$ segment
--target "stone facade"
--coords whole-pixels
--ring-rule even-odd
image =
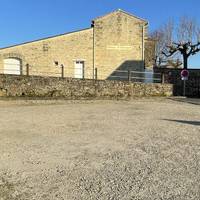
[[[146,27],[147,22],[132,16],[119,11],[120,12],[115,12],[110,14],[103,17],[98,18],[94,21],[95,43],[95,67],[97,67],[100,78],[104,79],[109,77],[115,70],[125,70],[129,69],[136,70],[143,70],[144,68],[143,48],[145,40],[146,31],[145,27]]]
[[[4,59],[9,58],[15,58],[21,60],[21,74],[27,74],[26,64],[29,64],[29,75],[43,75],[60,76],[61,70],[59,66],[55,66],[54,62],[57,61],[65,66],[64,75],[67,77],[74,77],[75,62],[80,61],[84,62],[84,78],[94,78],[94,68],[97,68],[98,72],[98,78],[102,79],[106,79],[116,70],[132,69],[135,70],[144,70],[144,65],[145,41],[147,38],[147,21],[134,16],[121,10],[117,10],[109,14],[93,20],[93,27],[83,30],[40,40],[0,49],[0,73],[4,73]]]
[[[153,68],[155,64],[155,58],[156,44],[156,40],[155,40],[148,38],[147,40],[146,38],[145,45],[145,66],[146,66],[151,69],[153,69]]]
[[[92,28],[84,30],[55,37],[20,45],[0,50],[1,68],[2,70],[3,66],[3,59],[11,57],[18,58],[22,60],[22,68],[23,74],[26,74],[26,64],[29,63],[30,67],[29,71],[30,75],[47,75],[60,76],[60,71],[61,71],[59,66],[55,66],[54,61],[58,61],[63,63],[66,68],[65,71],[65,76],[72,76],[73,72],[74,61],[78,59],[84,59],[86,67],[88,72],[92,71]]]
[[[58,98],[63,98],[71,100],[76,99],[131,99],[137,97],[143,97],[166,96],[171,96],[173,91],[172,85],[168,84],[152,84],[136,83],[125,81],[96,80],[92,80],[84,79],[86,80],[67,78],[48,77],[30,76],[4,75],[0,75],[0,97],[27,97]]]

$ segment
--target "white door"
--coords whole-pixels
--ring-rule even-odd
[[[20,75],[21,73],[21,63],[19,59],[11,58],[7,58],[9,59],[4,59],[4,74],[13,74]]]
[[[84,78],[84,61],[77,61],[75,62],[74,77],[76,78],[80,78],[80,79]]]

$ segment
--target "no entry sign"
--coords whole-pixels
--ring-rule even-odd
[[[182,80],[188,80],[189,75],[189,71],[185,69],[181,71],[181,76]]]

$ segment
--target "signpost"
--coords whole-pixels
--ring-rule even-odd
[[[189,71],[185,69],[181,71],[181,78],[183,81],[183,96],[186,96],[186,82],[188,79],[189,75]]]

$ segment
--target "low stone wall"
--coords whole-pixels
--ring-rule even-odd
[[[0,96],[9,97],[51,97],[58,98],[62,97],[68,99],[130,99],[136,97],[164,96],[171,96],[173,90],[172,85],[168,84],[152,84],[134,83],[130,83],[126,81],[118,81],[100,80],[96,81],[92,80],[83,80],[67,78],[46,77],[32,76],[26,76],[6,75],[0,74]]]

